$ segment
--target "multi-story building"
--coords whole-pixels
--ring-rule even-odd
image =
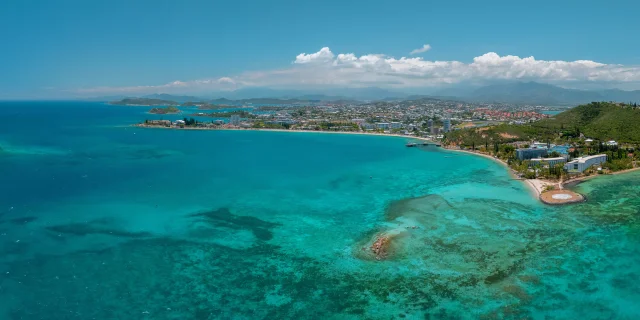
[[[390,125],[389,123],[381,122],[380,123],[376,123],[376,127],[379,129],[389,129]]]
[[[240,116],[235,114],[232,114],[230,118],[230,124],[236,126],[238,126],[240,123]]]
[[[451,127],[451,121],[448,117],[443,120],[443,131],[446,133],[450,131]]]
[[[437,134],[434,131],[434,124],[432,119],[430,119],[428,120],[428,124],[429,132],[432,134]]]
[[[389,124],[391,129],[400,129],[402,127],[402,123],[398,122],[392,122]]]
[[[594,165],[598,165],[603,163],[607,161],[607,154],[601,154],[599,155],[587,156],[575,159],[565,164],[564,167],[565,170],[570,173],[579,173],[583,172],[590,167]]]
[[[524,149],[516,149],[516,155],[519,160],[528,160],[536,158],[540,158],[548,155],[548,149],[544,148],[528,148]]]

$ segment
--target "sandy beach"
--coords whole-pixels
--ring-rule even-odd
[[[189,130],[212,131],[218,130],[223,131],[252,131],[275,132],[300,133],[336,134],[364,135],[375,136],[382,136],[399,137],[408,139],[412,139],[430,142],[435,142],[427,138],[408,135],[392,134],[381,133],[359,132],[333,131],[298,130],[276,129],[240,128],[204,128],[200,127],[190,128],[166,127],[160,126],[153,126],[141,124],[132,125],[136,127],[159,129]]]

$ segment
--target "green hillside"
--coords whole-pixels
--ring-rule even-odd
[[[578,128],[585,136],[600,140],[614,140],[624,142],[640,142],[640,108],[629,105],[622,105],[604,102],[595,102],[588,104],[579,106],[559,114],[552,118],[543,120],[535,124],[534,127],[551,128],[555,130],[571,129]]]
[[[141,106],[172,106],[179,105],[177,102],[173,101],[159,99],[145,98],[126,98],[121,100],[109,102],[110,104],[115,105],[120,105]]]
[[[533,140],[557,142],[569,142],[577,138],[582,134],[587,137],[602,141],[615,140],[620,142],[636,144],[640,143],[640,108],[633,105],[602,102],[594,102],[585,105],[581,105],[550,118],[530,124],[520,125],[513,125],[503,124],[491,127],[463,129],[448,133],[445,138],[445,143],[469,146],[474,145],[478,146],[496,142],[500,143],[516,141],[526,141]]]

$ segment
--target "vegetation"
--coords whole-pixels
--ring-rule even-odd
[[[153,114],[174,114],[182,112],[176,107],[174,106],[167,106],[169,107],[161,108],[152,108],[149,112]]]
[[[594,102],[589,104],[579,106],[559,114],[551,118],[528,124],[520,125],[502,124],[490,127],[462,129],[447,133],[445,137],[445,143],[467,147],[477,145],[536,140],[557,143],[567,143],[574,142],[582,136],[604,141],[613,140],[624,143],[640,145],[640,108],[635,104],[620,104],[604,102]]]
[[[126,98],[121,100],[109,102],[110,104],[115,105],[124,105],[145,106],[173,106],[180,105],[174,101],[158,99],[144,98]]]

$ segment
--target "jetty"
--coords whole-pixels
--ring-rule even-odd
[[[407,142],[406,147],[413,147],[428,146],[432,146],[441,147],[441,144],[433,142],[422,142],[418,143],[408,143]]]

